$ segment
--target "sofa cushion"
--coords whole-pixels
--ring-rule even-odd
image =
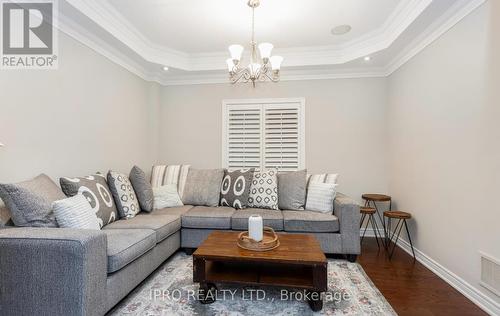
[[[339,222],[338,218],[334,215],[317,212],[309,211],[283,211],[284,225],[285,231],[290,232],[302,232],[325,233],[339,232]]]
[[[184,214],[194,207],[191,205],[183,205],[185,206],[174,207],[158,209],[150,213],[152,215],[165,215],[163,214],[170,215],[176,215],[180,216]]]
[[[102,230],[107,236],[107,248],[108,266],[107,264],[108,273],[116,272],[146,253],[156,245],[156,234],[154,230],[146,229],[106,229]]]
[[[140,206],[143,211],[149,212],[153,211],[154,201],[153,190],[151,185],[146,176],[145,172],[137,166],[134,166],[131,170],[129,174],[129,179],[136,194]]]
[[[104,229],[153,229],[156,233],[156,242],[158,243],[162,241],[179,230],[180,230],[181,226],[181,221],[179,215],[168,215],[164,214],[155,216],[144,212],[131,219],[127,220],[120,220],[106,226]]]
[[[181,197],[183,203],[193,205],[214,207],[219,205],[221,183],[224,175],[224,169],[193,169],[191,168],[188,173],[183,195]]]
[[[90,176],[75,178],[60,178],[60,183],[62,190],[66,196],[71,197],[78,194],[81,194],[85,196],[91,205],[99,220],[101,227],[113,222],[118,219],[118,212],[112,195],[105,176],[101,174],[90,175]]]
[[[235,211],[235,209],[227,207],[212,207],[198,206],[191,209],[185,213],[182,217],[182,228],[220,229],[231,229],[231,217]]]
[[[29,227],[57,227],[57,223],[51,207],[52,203],[57,200],[64,199],[65,195],[47,175],[42,174],[33,179],[15,184],[0,184],[0,197],[3,201],[9,210],[11,218],[16,226]]]
[[[267,170],[255,170],[250,190],[248,201],[248,207],[259,208],[264,208],[269,209],[278,210],[278,190],[277,169],[269,169]]]
[[[221,189],[221,196],[220,205],[232,207],[236,209],[243,209],[247,207],[250,190],[251,185],[255,168],[249,169],[243,169],[230,171],[226,170],[224,178],[222,182]]]
[[[137,215],[141,210],[138,202],[136,194],[129,179],[127,175],[117,172],[110,170],[107,175],[108,184],[111,191],[117,207],[120,217],[130,219]]]
[[[304,210],[305,206],[306,198],[306,192],[307,174],[306,170],[292,172],[278,173],[278,201],[279,209],[284,210]]]
[[[83,195],[79,194],[78,195],[53,202],[52,207],[54,213],[59,227],[63,228],[88,229],[101,230],[100,223],[88,200]]]
[[[272,228],[276,231],[283,231],[284,228],[282,211],[275,210],[252,208],[241,210],[236,210],[231,219],[231,228],[234,230],[248,230],[248,218],[252,215],[258,215],[262,216],[264,226],[268,226]]]

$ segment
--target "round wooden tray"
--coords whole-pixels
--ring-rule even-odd
[[[277,235],[271,227],[264,227],[263,236],[263,241],[257,242],[249,237],[248,231],[241,232],[238,236],[237,244],[240,248],[253,251],[267,251],[272,250],[279,247],[280,243]]]

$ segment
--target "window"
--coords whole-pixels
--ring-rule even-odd
[[[264,100],[227,100],[223,102],[223,167],[234,169],[245,168],[259,168],[263,169],[274,168],[283,171],[294,171],[305,167],[304,134],[304,99],[268,99]]]

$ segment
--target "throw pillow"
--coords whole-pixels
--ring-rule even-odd
[[[334,202],[336,194],[336,190],[337,184],[316,182],[311,182],[308,187],[306,206],[306,209],[310,211],[314,211],[331,214],[333,212]]]
[[[255,170],[250,190],[248,201],[248,207],[255,208],[260,208],[278,210],[278,193],[277,170],[273,169],[263,171]]]
[[[0,184],[0,197],[3,201],[9,210],[11,218],[15,226],[26,227],[57,227],[57,222],[51,208],[52,202],[65,198],[64,194],[58,186],[45,174],[41,174],[34,179],[15,184]]]
[[[153,211],[154,201],[153,189],[149,181],[147,180],[146,175],[143,170],[141,170],[138,166],[134,166],[130,172],[129,179],[136,194],[140,207],[144,211],[149,212]]]
[[[170,208],[171,207],[184,206],[177,190],[177,186],[174,184],[169,184],[167,185],[156,188],[153,188],[154,200],[154,209]]]
[[[307,177],[307,181],[308,185],[313,182],[327,183],[331,183],[336,184],[338,181],[338,174],[308,174]]]
[[[151,178],[151,183],[153,187],[158,187],[169,184],[175,184],[178,190],[179,196],[183,196],[185,186],[187,178],[188,173],[191,165],[157,165],[153,166]]]
[[[305,169],[300,171],[281,173],[278,173],[278,199],[279,209],[284,210],[304,210],[306,197],[306,185],[307,181],[306,176],[307,173]]]
[[[216,207],[219,203],[221,182],[224,175],[224,169],[189,169],[183,196],[181,196],[183,203],[187,205],[207,206]]]
[[[116,172],[109,170],[107,177],[110,189],[114,198],[120,217],[128,219],[135,217],[140,211],[140,207],[138,202],[137,197],[130,181],[126,175]]]
[[[66,196],[70,197],[81,194],[88,200],[94,212],[97,216],[101,227],[111,223],[118,219],[118,213],[109,187],[103,174],[96,174],[90,176],[74,178],[60,178],[60,184],[62,189]]]
[[[232,207],[236,209],[242,209],[247,207],[250,190],[251,185],[255,168],[247,169],[229,171],[225,170],[225,175],[221,185],[221,196],[220,205]]]
[[[75,196],[56,201],[52,203],[52,208],[56,218],[59,227],[63,228],[86,229],[100,230],[100,223],[88,200],[81,194],[74,195]]]

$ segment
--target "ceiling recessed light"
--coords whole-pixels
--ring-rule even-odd
[[[163,68],[164,71],[168,71],[169,69],[169,67],[165,66]]]
[[[349,25],[341,25],[334,27],[331,31],[331,33],[334,35],[343,35],[349,33],[352,29],[353,28]]]
[[[369,60],[370,62],[371,58],[370,56],[366,56],[365,58],[364,56],[364,61],[368,62]]]

